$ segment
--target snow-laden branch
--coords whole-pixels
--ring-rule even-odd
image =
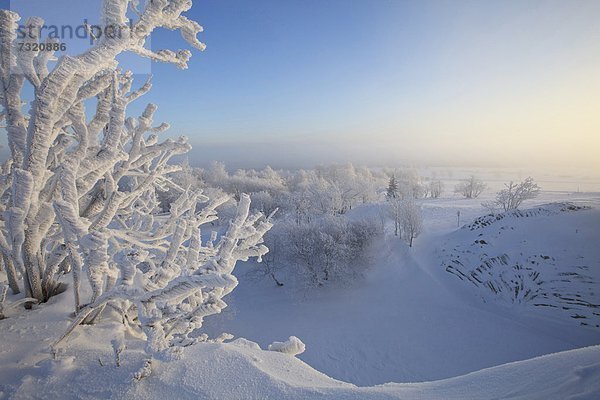
[[[217,219],[217,208],[229,199],[225,196],[210,200],[200,192],[175,184],[170,176],[182,168],[168,163],[174,156],[188,152],[191,147],[185,138],[160,140],[160,134],[169,128],[169,124],[153,122],[157,106],[149,103],[139,117],[128,116],[127,107],[151,89],[151,79],[135,89],[133,74],[119,70],[116,57],[125,51],[185,68],[192,53],[187,50],[149,50],[146,40],[156,28],[177,29],[188,45],[201,51],[206,47],[197,38],[203,27],[182,15],[192,6],[189,0],[147,0],[142,8],[134,0],[103,0],[101,22],[107,26],[120,27],[119,34],[98,37],[91,48],[79,55],[66,55],[55,61],[52,52],[19,51],[19,43],[40,43],[48,40],[40,35],[44,21],[36,16],[24,22],[32,34],[22,38],[16,36],[18,14],[0,9],[0,119],[5,122],[11,157],[0,169],[0,195],[7,200],[0,205],[0,251],[9,286],[15,294],[24,289],[26,298],[42,302],[65,288],[62,277],[69,277],[74,299],[75,321],[63,338],[79,324],[94,322],[107,306],[121,313],[128,326],[147,336],[149,352],[161,352],[178,345],[185,346],[206,336],[191,337],[190,333],[201,326],[204,317],[218,313],[226,306],[222,298],[238,284],[232,272],[237,261],[264,255],[267,251],[261,239],[272,225],[269,217],[250,212],[250,197],[241,195],[237,213],[226,232],[220,238],[215,233],[207,243],[202,241],[201,226]],[[167,214],[162,214],[155,191],[168,189],[180,194]],[[35,98],[25,116],[21,94],[25,85],[33,86]],[[80,288],[86,278],[91,291],[88,299]],[[138,17],[129,26],[127,14],[130,9]],[[1,281],[4,298],[6,285]],[[94,110],[85,109],[94,103]]]

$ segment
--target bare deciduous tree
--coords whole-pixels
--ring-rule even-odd
[[[472,175],[471,177],[457,184],[455,188],[455,192],[469,199],[473,198],[477,198],[485,189],[488,186],[478,178]]]
[[[400,222],[404,235],[405,240],[408,242],[411,248],[415,238],[419,236],[422,231],[422,215],[419,207],[412,198],[402,201],[400,208]]]
[[[541,189],[530,176],[520,183],[516,183],[512,181],[505,185],[505,188],[497,193],[495,200],[490,203],[483,203],[484,206],[490,209],[494,209],[499,208],[505,211],[516,209],[526,200],[532,199],[538,196]]]
[[[387,212],[389,216],[394,222],[394,236],[401,236],[401,230],[402,208],[402,204],[403,200],[398,197],[388,197]]]
[[[438,179],[434,180],[432,180],[429,185],[429,189],[430,197],[433,198],[439,198],[444,190],[444,186],[442,181]]]

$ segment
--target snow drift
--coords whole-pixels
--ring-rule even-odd
[[[559,353],[487,369],[460,377],[433,382],[410,384],[391,384],[362,388],[327,377],[296,358],[282,353],[261,350],[243,344],[232,343],[228,344],[200,344],[190,347],[182,360],[155,365],[153,374],[138,383],[131,379],[137,364],[132,360],[139,358],[130,355],[122,366],[106,365],[102,367],[88,359],[72,358],[41,362],[36,370],[12,387],[3,387],[3,394],[16,400],[44,398],[77,399],[108,398],[119,399],[160,399],[169,398],[192,399],[431,399],[462,400],[492,398],[515,399],[596,399],[600,394],[600,346],[592,347]]]

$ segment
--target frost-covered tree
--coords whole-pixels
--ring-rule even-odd
[[[387,214],[394,223],[394,235],[405,239],[412,248],[412,241],[422,232],[422,217],[420,208],[412,198],[403,199],[399,198],[389,199],[387,206]]]
[[[398,185],[396,181],[395,175],[392,174],[389,179],[386,195],[388,199],[394,199],[398,197]]]
[[[229,175],[225,167],[225,164],[217,161],[212,161],[209,168],[204,172],[204,177],[207,183],[214,185],[219,185],[221,189],[225,189],[222,185],[226,184],[229,178]]]
[[[413,241],[422,231],[423,225],[422,227],[423,222],[421,210],[413,199],[402,200],[400,207],[400,225],[401,225],[405,240],[408,242],[410,247],[412,247]]]
[[[523,201],[535,198],[539,195],[540,188],[530,176],[523,181],[519,183],[512,182],[505,184],[505,188],[497,193],[495,200],[490,203],[484,203],[483,205],[488,208],[493,209],[499,208],[505,211],[516,209],[520,206]]]
[[[331,194],[335,194],[339,199],[338,209],[334,210],[335,213],[343,214],[360,202],[365,202],[376,197],[374,178],[373,174],[366,168],[357,168],[350,162],[345,164],[335,164],[327,166],[320,166],[316,168],[316,179],[325,182]]]
[[[309,186],[308,192],[311,206],[313,210],[322,215],[334,215],[343,213],[343,207],[344,201],[341,188],[334,182],[321,177],[315,177],[311,182]]]
[[[191,167],[186,159],[183,163],[180,164],[182,170],[170,174],[169,177],[172,184],[166,187],[165,190],[157,189],[157,196],[162,212],[168,212],[171,204],[177,200],[183,189],[192,188],[203,188],[204,185],[198,173]]]
[[[437,179],[430,181],[429,188],[429,193],[431,198],[439,198],[444,190],[444,186],[442,181],[438,179]]]
[[[277,201],[275,197],[265,190],[252,194],[252,209],[259,211],[266,215],[270,215],[278,209]]]
[[[294,267],[294,272],[300,276],[307,287],[320,287],[332,283],[347,282],[361,273],[357,268],[361,265],[368,264],[367,248],[379,238],[382,232],[376,220],[349,221],[344,215],[334,216],[329,216],[303,224],[299,226],[292,223],[279,223],[276,233],[281,244],[282,257],[286,259],[288,264]],[[268,244],[273,239],[267,239]]]
[[[463,196],[468,199],[477,198],[485,189],[488,186],[478,178],[472,175],[472,176],[456,185],[455,189],[455,193],[459,194]]]
[[[232,272],[237,261],[264,255],[267,251],[261,239],[272,223],[260,213],[250,213],[250,198],[242,194],[235,214],[226,233],[219,238],[214,233],[208,241],[201,241],[200,226],[217,219],[216,209],[227,197],[209,199],[201,193],[175,184],[169,176],[181,168],[167,163],[174,156],[190,150],[185,138],[159,141],[159,134],[169,128],[167,124],[154,125],[153,117],[157,107],[150,103],[139,117],[126,117],[127,106],[151,89],[150,80],[134,91],[132,73],[118,71],[116,57],[123,52],[132,52],[148,58],[186,68],[191,52],[187,50],[151,50],[146,43],[148,36],[157,28],[177,29],[192,48],[203,50],[205,46],[196,37],[202,27],[182,14],[191,8],[191,1],[173,0],[103,0],[101,21],[105,26],[123,27],[118,34],[99,37],[90,49],[77,56],[65,55],[51,65],[52,53],[20,50],[20,42],[43,42],[40,34],[44,21],[35,16],[24,23],[31,34],[22,38],[16,34],[18,14],[0,9],[0,114],[6,125],[11,157],[1,166],[0,187],[0,247],[10,287],[14,293],[24,290],[28,296],[42,303],[61,289],[60,277],[69,273],[76,317],[71,329],[83,322],[92,323],[108,305],[129,326],[146,334],[148,352],[155,353],[199,340],[188,335],[201,325],[204,317],[221,311],[226,305],[221,299],[238,284]],[[180,193],[167,214],[160,213],[155,191],[169,188]],[[22,92],[27,84],[33,88],[34,98],[28,110],[23,110]],[[80,288],[82,279],[87,279],[91,290],[90,298],[84,298]],[[137,16],[129,29],[126,24],[129,10]],[[86,109],[91,103],[95,110]]]
[[[302,191],[288,193],[284,198],[284,204],[287,205],[288,212],[292,217],[297,225],[301,225],[303,223],[307,223],[311,221],[312,214],[311,211],[311,198],[310,193],[306,190],[300,190]]]
[[[386,211],[387,211],[387,215],[391,218],[394,223],[394,236],[400,236],[401,232],[402,205],[402,200],[398,197],[388,197],[388,201]]]
[[[279,208],[278,216],[293,216],[298,224],[309,221],[316,216],[344,214],[358,204],[377,199],[377,189],[380,183],[380,178],[375,176],[368,168],[355,168],[352,164],[321,166],[313,170],[285,171],[277,170],[267,167],[260,171],[239,169],[233,174],[227,174],[224,164],[213,164],[210,168],[202,172],[202,178],[208,187],[218,187],[235,197],[244,192],[252,195],[254,207],[261,209],[268,213],[268,209]]]
[[[411,198],[422,198],[426,197],[428,189],[426,185],[423,182],[422,178],[415,169],[407,168],[406,169],[394,170],[392,174],[388,171],[389,175],[394,178],[392,183],[391,177],[388,181],[388,189],[386,193],[387,197],[395,192],[397,196],[402,199]],[[395,188],[395,190],[389,190]]]

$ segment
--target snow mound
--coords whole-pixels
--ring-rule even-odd
[[[305,351],[305,344],[298,338],[294,336],[290,336],[288,340],[284,342],[274,342],[268,346],[268,351],[274,351],[283,353],[288,354],[294,356],[301,354]]]

